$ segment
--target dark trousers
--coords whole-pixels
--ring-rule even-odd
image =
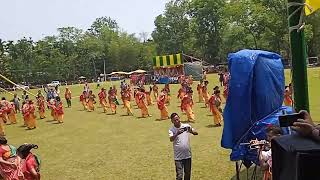
[[[71,99],[66,99],[67,103],[67,106],[70,107],[71,107]]]
[[[179,160],[175,160],[176,172],[176,180],[190,180],[191,176],[191,158],[187,159]],[[184,175],[184,179],[183,177]]]

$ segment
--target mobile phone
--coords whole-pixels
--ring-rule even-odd
[[[296,113],[292,114],[291,114],[280,116],[279,115],[279,119],[280,127],[286,127],[293,126],[294,122],[297,122],[298,119],[304,119],[304,114]]]
[[[190,131],[190,127],[184,127],[183,130],[189,132]]]

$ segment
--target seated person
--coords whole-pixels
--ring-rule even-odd
[[[259,163],[261,168],[264,172],[264,180],[271,180],[272,178],[272,165],[271,146],[271,140],[276,137],[283,135],[282,129],[281,128],[277,126],[272,125],[268,127],[267,127],[266,131],[267,135],[267,141],[270,142],[266,145],[260,146],[259,150],[258,148],[259,159]]]

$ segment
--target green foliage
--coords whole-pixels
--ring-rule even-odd
[[[104,60],[106,63],[106,72],[109,73],[116,70],[127,71],[135,70],[135,68],[150,69],[152,56],[156,55],[154,42],[141,42],[134,34],[130,34],[120,31],[116,21],[106,17],[102,17],[96,19],[91,26],[91,28],[86,31],[73,27],[68,27],[58,28],[58,34],[55,36],[48,36],[36,42],[31,39],[23,38],[16,42],[10,41],[6,42],[0,41],[0,71],[16,82],[27,82],[36,84],[41,83],[47,83],[53,80],[76,80],[80,76],[84,76],[88,78],[97,78],[100,74],[104,72]]]
[[[285,58],[290,58],[290,51],[288,29],[287,0],[228,0],[171,0],[167,5],[164,13],[158,16],[155,21],[156,28],[152,35],[157,47],[157,52],[163,54],[175,53],[183,51],[187,54],[191,54],[195,56],[200,57],[207,61],[215,64],[225,60],[228,53],[244,49],[262,49],[279,53]],[[320,38],[320,21],[319,12],[306,18],[307,22],[305,30],[309,56],[316,56],[320,54],[319,42]]]

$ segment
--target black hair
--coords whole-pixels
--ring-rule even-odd
[[[290,86],[285,86],[285,90],[286,89]]]
[[[4,97],[2,97],[2,100],[6,100],[6,98]]]
[[[56,98],[56,101],[60,101],[61,99],[58,95]]]
[[[216,90],[215,89],[214,94],[217,94],[221,92],[220,90]]]
[[[215,86],[214,89],[214,90],[218,90],[219,88],[219,86]]]
[[[0,145],[6,145],[7,144],[7,140],[4,136],[0,136]]]
[[[172,119],[176,116],[180,116],[176,113],[172,113],[170,116],[171,120]]]
[[[283,132],[281,128],[277,126],[271,125],[272,126],[268,126],[266,130],[267,134],[272,134],[270,135],[276,136],[283,135]]]
[[[32,148],[33,149],[38,149],[38,145],[32,144],[24,144],[20,146],[17,150],[17,152],[22,159],[25,159],[29,154]]]

